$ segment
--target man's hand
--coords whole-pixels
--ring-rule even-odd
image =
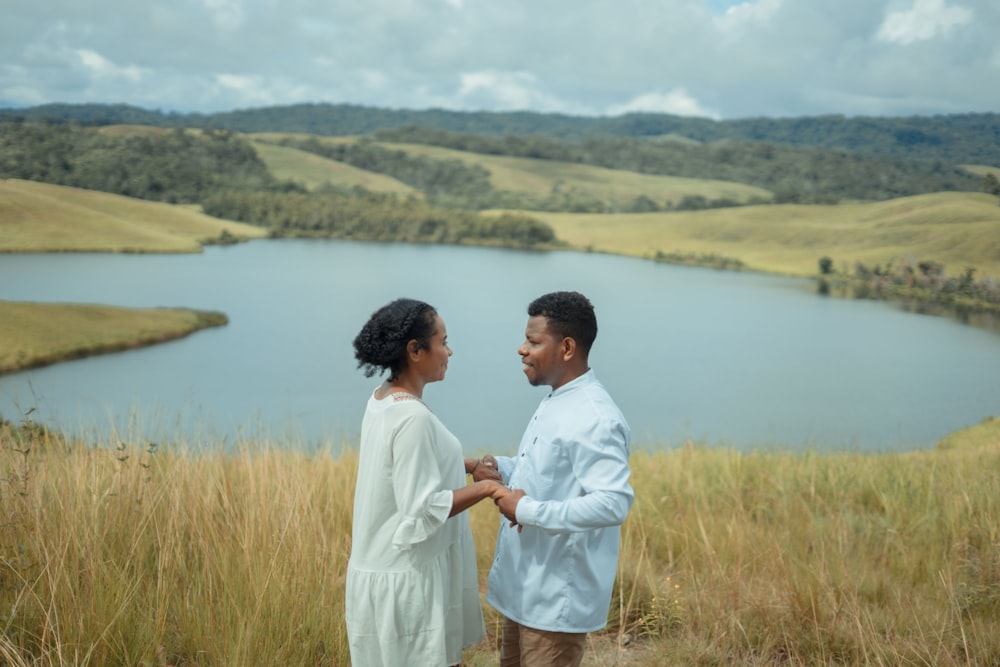
[[[508,493],[498,498],[494,498],[495,503],[501,513],[509,520],[512,527],[517,525],[520,532],[521,526],[517,524],[516,515],[516,507],[521,498],[525,497],[527,493],[522,489],[511,489]]]
[[[474,481],[489,480],[502,481],[498,468],[496,459],[491,455],[487,455],[478,460],[471,471]]]

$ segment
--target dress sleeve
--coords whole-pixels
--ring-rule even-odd
[[[429,539],[447,521],[453,502],[453,490],[444,487],[444,473],[439,467],[437,452],[437,433],[431,416],[422,406],[403,419],[394,433],[392,447],[392,485],[400,515],[400,522],[393,534],[392,544],[403,551]]]

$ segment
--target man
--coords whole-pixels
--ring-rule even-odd
[[[629,482],[630,430],[623,415],[589,367],[588,356],[598,328],[591,301],[577,292],[554,292],[540,297],[529,305],[525,340],[518,351],[530,384],[551,387],[528,424],[515,457],[486,457],[474,477],[486,477],[496,472],[514,491],[495,503],[506,519],[501,522],[486,600],[504,616],[500,667],[577,666],[582,660],[587,633],[605,627],[618,561],[620,528],[635,498]]]

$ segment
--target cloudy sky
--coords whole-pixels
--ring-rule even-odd
[[[826,114],[891,116],[1000,111],[1000,1],[991,0],[91,0],[0,0],[0,108],[51,103],[125,103],[149,109],[208,112],[306,102],[350,103],[392,108],[478,110],[527,110],[585,115],[616,115],[633,110],[727,119],[757,116],[787,117]]]

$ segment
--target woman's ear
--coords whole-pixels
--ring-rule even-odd
[[[419,351],[420,351],[418,342],[414,339],[408,342],[406,346],[407,352],[409,358],[415,361],[418,357]]]

